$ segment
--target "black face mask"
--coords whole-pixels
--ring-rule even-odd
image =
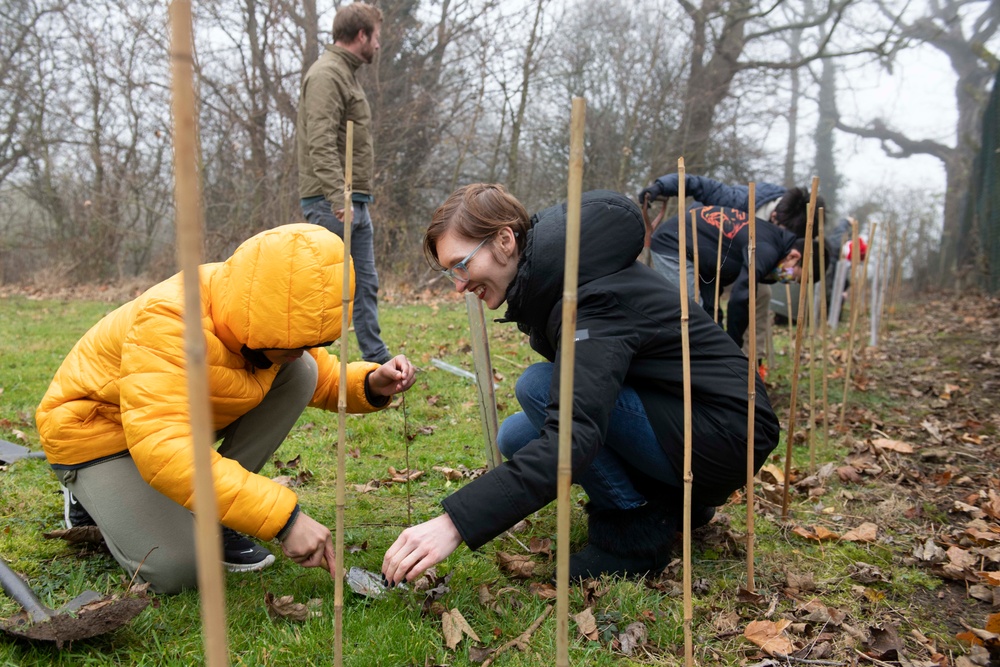
[[[266,356],[263,351],[251,349],[244,344],[240,351],[243,357],[253,366],[258,369],[269,369],[273,364]]]
[[[250,348],[244,344],[240,351],[243,357],[257,369],[267,369],[274,365],[265,355],[264,351]],[[307,348],[328,347],[332,345],[334,341],[330,341],[316,345],[306,346]]]

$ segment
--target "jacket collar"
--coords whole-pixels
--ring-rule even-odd
[[[330,44],[326,46],[326,50],[335,56],[340,57],[351,69],[354,73],[364,62],[360,57],[347,49],[337,44]]]

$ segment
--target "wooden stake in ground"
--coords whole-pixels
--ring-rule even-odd
[[[851,222],[852,234],[851,257],[851,293],[850,298],[851,320],[849,329],[847,359],[846,358],[845,378],[839,424],[839,428],[842,432],[844,427],[848,394],[851,381],[852,363],[854,343],[854,334],[856,329],[857,313],[858,308],[856,302],[858,287],[858,267],[861,263],[860,256],[860,246],[858,234],[858,221],[852,218]]]
[[[809,460],[809,473],[815,472],[816,466],[815,417],[816,392],[815,359],[816,316],[815,311],[815,288],[812,274],[813,270],[812,261],[808,266],[803,265],[802,270],[801,289],[807,290],[807,295],[809,350],[809,368],[810,394],[808,432]],[[811,209],[807,214],[810,218],[814,216]]]
[[[470,327],[470,332],[483,431],[486,463],[489,470],[493,470],[503,462],[497,444],[498,419],[494,383],[494,375],[492,366],[484,311],[482,302],[473,292],[466,292],[465,298]]]
[[[197,573],[207,666],[214,667],[228,665],[221,543],[217,504],[211,468],[211,451],[214,440],[211,415],[205,340],[201,322],[201,304],[199,268],[202,261],[203,221],[197,151],[199,143],[195,92],[193,82],[193,47],[191,6],[189,1],[175,0],[170,5],[171,39],[172,98],[177,249],[178,259],[183,276],[184,304],[184,340],[194,467],[194,497]]]
[[[806,292],[807,286],[800,283],[800,291],[796,322],[797,323],[793,358],[793,368],[791,380],[791,391],[788,435],[786,441],[786,448],[783,493],[782,510],[782,519],[787,519],[788,513],[789,489],[791,480],[792,452],[796,422],[798,377],[801,355],[801,343],[805,322],[803,315],[806,309]],[[813,215],[818,192],[819,178],[813,176],[810,198],[807,210],[804,251],[802,261],[802,276],[806,275],[806,267],[811,267],[812,255],[812,243]]]
[[[557,667],[568,667],[569,567],[571,496],[572,473],[572,421],[578,274],[583,165],[583,145],[586,107],[584,98],[576,97],[572,101],[570,128],[570,142],[562,320],[560,347],[559,410],[559,445],[557,491]]]
[[[693,252],[693,261],[694,283],[693,285],[695,302],[700,303],[700,285],[699,262],[699,253],[697,228],[696,211],[692,210],[690,215],[691,219],[691,228]],[[721,229],[720,231],[720,239],[721,237]]]
[[[352,193],[353,189],[353,154],[354,122],[349,120],[346,129],[344,172],[344,256],[342,286],[342,324],[340,338],[340,371],[338,395],[338,436],[336,492],[335,580],[334,621],[335,627],[334,662],[336,667],[343,667],[343,594],[345,569],[344,546],[344,519],[346,500],[345,488],[346,460],[347,367],[350,318],[350,308],[353,298],[353,291],[351,287],[351,243],[353,215]]]
[[[693,476],[692,469],[692,413],[690,384],[691,380],[689,334],[689,310],[686,274],[686,253],[685,224],[678,224],[680,254],[679,260],[682,348],[682,370],[684,419],[683,498],[683,586],[685,665],[693,665],[693,648],[692,629],[693,613],[691,563],[691,519]],[[678,201],[681,206],[685,200],[685,185],[686,181],[684,159],[680,158],[678,162]]]
[[[722,247],[723,231],[720,225],[717,247],[716,271],[714,289],[714,310],[713,315],[715,323],[719,323],[720,297],[720,287],[722,259]],[[753,216],[752,210],[749,215]],[[684,187],[680,185],[678,187]]]
[[[754,570],[754,498],[754,458],[756,381],[757,373],[755,360],[757,347],[756,326],[756,217],[751,213],[749,218],[748,273],[749,278],[748,373],[747,455],[746,468],[746,497],[747,503],[746,516],[747,590],[751,592],[755,591]],[[755,183],[750,181],[748,190],[749,202],[749,211],[755,211]]]
[[[819,247],[820,257],[820,318],[822,361],[821,368],[822,390],[823,441],[825,443],[829,433],[828,399],[828,370],[827,366],[828,348],[827,331],[828,333],[827,312],[826,277],[826,248],[824,227],[825,223],[825,209],[821,206],[818,211],[818,231],[817,236],[820,241]]]

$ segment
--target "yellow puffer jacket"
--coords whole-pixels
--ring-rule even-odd
[[[188,508],[193,508],[193,465],[183,338],[183,287],[179,273],[104,317],[78,341],[58,370],[37,411],[36,422],[48,460],[55,468],[74,468],[128,452],[145,480],[155,489]],[[337,340],[341,333],[344,247],[339,237],[320,226],[302,223],[270,229],[244,242],[226,262],[201,266],[201,321],[205,336],[213,425],[219,431],[259,404],[273,382],[279,367],[253,369],[239,352],[244,344],[253,349],[294,349]],[[269,541],[284,527],[296,503],[296,493],[212,451],[212,463],[221,523],[241,532]],[[337,410],[340,366],[338,359],[320,348],[310,350],[318,364],[319,378],[311,406]],[[347,411],[370,412],[378,409],[365,399],[364,380],[379,365],[360,361],[348,366]],[[352,269],[350,287],[355,290]]]

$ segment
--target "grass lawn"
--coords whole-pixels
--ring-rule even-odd
[[[389,301],[380,306],[383,334],[393,352],[405,352],[422,370],[404,402],[374,415],[348,417],[346,565],[378,571],[384,552],[404,526],[436,516],[441,499],[466,481],[450,481],[433,467],[477,469],[484,465],[483,441],[475,389],[470,381],[434,367],[432,358],[473,370],[465,302],[457,298]],[[800,617],[801,606],[812,594],[789,595],[789,573],[808,573],[819,583],[824,605],[845,610],[851,627],[864,628],[923,596],[931,600],[939,581],[895,558],[893,543],[814,542],[794,536],[765,492],[756,524],[756,597],[740,595],[746,583],[745,508],[740,499],[721,510],[715,523],[699,532],[694,542],[694,647],[699,664],[745,665],[765,657],[742,633],[749,621]],[[283,557],[274,543],[277,563],[263,572],[226,576],[226,607],[230,661],[240,665],[330,665],[333,660],[334,583],[321,569],[304,570]],[[55,608],[87,588],[103,593],[122,593],[129,583],[108,552],[44,538],[43,533],[62,527],[62,494],[46,462],[32,459],[0,468],[0,555],[29,581],[44,603]],[[0,438],[39,449],[32,413],[57,367],[79,336],[117,304],[86,301],[43,301],[0,297]],[[681,569],[678,563],[655,582],[608,581],[572,589],[571,614],[592,609],[601,632],[596,642],[581,636],[571,621],[570,660],[575,665],[683,664]],[[524,632],[552,601],[538,591],[555,569],[545,554],[532,554],[538,566],[530,579],[513,578],[498,567],[497,552],[525,555],[532,538],[556,540],[554,504],[531,516],[523,530],[472,552],[463,546],[438,568],[438,575],[450,574],[449,589],[438,601],[446,609],[458,609],[481,640],[477,646],[496,647]],[[63,649],[0,638],[0,665],[190,665],[204,662],[197,593],[161,597],[121,630]],[[344,616],[345,658],[348,665],[475,665],[477,643],[467,637],[454,651],[445,646],[439,614],[424,607],[425,593],[394,591],[385,600],[371,601],[346,591]],[[303,506],[315,519],[334,526],[337,414],[309,409],[276,455],[282,462],[297,457],[312,476],[298,491]],[[512,387],[521,370],[537,358],[514,326],[490,323],[491,351],[499,385],[497,394],[501,418],[517,409]],[[800,524],[835,520],[855,526],[866,512],[839,493],[836,475],[823,499],[796,494],[792,508]],[[554,665],[556,624],[551,615],[532,636],[527,651],[508,650],[495,657],[498,665]],[[298,602],[318,598],[322,615],[299,623],[269,618],[264,594],[293,595]],[[776,326],[777,363],[769,379],[784,424],[787,420],[788,377],[785,330]],[[822,636],[834,626],[814,619],[800,643],[829,641],[845,650],[859,641],[838,624],[833,639]],[[649,639],[628,658],[610,640],[633,622],[643,622]],[[408,485],[392,484],[364,493],[358,488],[371,480],[388,478],[388,467],[418,469],[425,474]],[[859,561],[889,571],[889,577],[861,588],[848,574]],[[584,494],[575,488],[573,548],[585,544]],[[837,461],[846,454],[847,441],[818,442],[817,461]],[[929,620],[921,632],[947,643],[948,634]],[[0,597],[0,618],[20,611],[13,601]],[[783,468],[784,442],[769,462]],[[839,400],[840,383],[831,383],[831,403]],[[270,463],[261,473],[272,477],[283,473]],[[808,462],[808,450],[796,447],[796,460]],[[866,409],[878,410],[879,400],[869,394]]]

